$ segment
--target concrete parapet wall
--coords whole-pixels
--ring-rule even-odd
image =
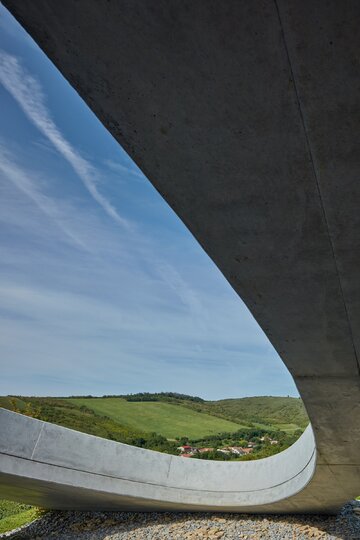
[[[142,449],[92,436],[30,418],[1,408],[0,413],[0,431],[8,435],[0,441],[0,475],[10,475],[27,478],[34,482],[38,481],[61,485],[76,489],[90,489],[116,496],[131,497],[168,504],[186,504],[190,506],[207,506],[215,509],[264,505],[284,499],[302,490],[310,480],[315,470],[315,446],[311,426],[292,447],[281,453],[262,460],[238,463],[190,460]]]

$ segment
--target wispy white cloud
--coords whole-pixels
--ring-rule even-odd
[[[29,173],[25,173],[12,159],[8,151],[0,144],[0,171],[4,178],[11,182],[23,193],[32,200],[35,205],[49,218],[56,224],[70,241],[78,247],[89,251],[85,244],[71,229],[66,223],[68,220],[54,200],[41,192],[36,182],[34,182]]]
[[[197,328],[203,333],[205,332],[207,320],[208,320],[208,314],[199,296],[195,291],[183,278],[179,272],[173,266],[162,260],[155,261],[156,272],[173,292],[183,305],[185,305],[191,314],[193,321],[196,322]]]
[[[107,167],[114,172],[118,174],[125,175],[128,177],[129,174],[138,180],[144,180],[144,176],[142,172],[137,169],[135,165],[133,166],[126,166],[116,161],[109,159],[108,159],[104,161],[104,162]]]
[[[128,229],[133,233],[133,249],[142,258],[147,260],[160,278],[165,282],[196,317],[199,322],[205,314],[199,301],[189,285],[185,282],[178,271],[160,258],[156,260],[151,252],[151,242],[145,241],[146,247],[139,239],[127,220],[118,215],[115,209],[97,190],[98,174],[95,168],[74,149],[70,142],[66,140],[53,120],[47,107],[43,91],[38,81],[24,69],[18,58],[0,50],[0,81],[16,101],[28,118],[53,145],[57,150],[70,164],[93,197],[114,220]],[[60,220],[50,199],[40,193],[35,184],[25,177],[20,170],[8,164],[7,171],[13,181],[20,189],[28,194],[41,209],[55,220],[68,236],[72,234]],[[106,163],[113,171],[130,174],[139,179],[143,178],[142,173],[134,167],[127,167],[113,160],[107,160]]]
[[[199,339],[198,331],[191,318],[184,318],[182,311],[158,309],[155,317],[152,304],[143,305],[140,313],[136,302],[107,300],[93,295],[93,287],[87,287],[92,293],[69,292],[55,288],[23,284],[2,278],[0,289],[0,320],[3,331],[0,336],[0,346],[3,357],[8,359],[3,371],[3,391],[11,391],[5,382],[12,388],[11,375],[15,370],[28,376],[56,376],[62,379],[60,393],[69,393],[67,377],[70,369],[73,379],[72,384],[79,387],[77,380],[84,380],[93,393],[107,393],[114,391],[165,390],[185,391],[210,397],[223,397],[244,395],[266,389],[265,378],[280,375],[283,368],[273,353],[266,351],[261,345],[261,336],[254,336],[248,323],[242,325],[233,302],[227,302],[220,313],[215,313],[207,334],[201,340],[201,350],[197,346]],[[141,285],[141,295],[157,295],[159,291],[154,291],[150,283]],[[242,335],[241,340],[246,346],[240,357],[238,345],[239,337],[236,331],[237,325]],[[129,275],[125,286],[131,289],[135,284]],[[84,276],[85,281],[96,277]],[[226,346],[222,349],[218,347],[220,342]]]
[[[92,197],[114,221],[128,229],[129,221],[120,216],[114,207],[99,191],[97,185],[99,181],[98,174],[95,168],[85,159],[80,154],[63,135],[55,123],[46,105],[45,96],[39,83],[33,76],[29,74],[16,57],[0,50],[0,82],[16,101],[28,118],[53,145],[74,170]]]
[[[284,367],[259,328],[240,301],[188,235],[180,234],[170,227],[162,235],[157,207],[162,202],[152,194],[154,190],[145,190],[144,202],[147,206],[147,216],[134,226],[123,219],[112,205],[99,191],[101,179],[114,174],[123,181],[122,187],[131,204],[138,201],[143,176],[121,151],[110,160],[99,154],[96,169],[87,154],[79,153],[66,138],[54,121],[39,82],[23,67],[19,58],[0,52],[0,80],[22,110],[42,135],[40,142],[31,140],[31,157],[14,142],[16,151],[11,142],[12,132],[0,149],[0,172],[6,181],[0,183],[0,216],[2,220],[0,280],[0,347],[3,364],[0,381],[0,393],[112,393],[169,390],[199,394],[209,398],[236,396],[257,393],[290,393],[293,384],[289,377],[284,377]],[[67,182],[62,182],[52,172],[59,154],[66,159],[96,201],[112,219],[103,219],[87,199],[87,192],[80,193]],[[131,176],[139,183],[130,189]],[[167,227],[165,211],[162,224]],[[5,125],[1,132],[6,136]]]

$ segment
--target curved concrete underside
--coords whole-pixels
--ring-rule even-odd
[[[359,96],[360,5],[357,0],[316,2],[290,0],[238,1],[126,1],[64,0],[60,2],[9,0],[3,1],[170,204],[247,305],[292,374],[306,406],[314,430],[317,451],[316,464],[311,429],[286,453],[253,463],[233,464],[192,461],[131,449],[138,458],[133,471],[126,446],[108,442],[3,412],[8,437],[0,457],[0,488],[4,496],[54,507],[158,509],[197,509],[272,512],[330,512],[360,493],[360,295],[358,271],[360,267]],[[120,470],[111,460],[103,465],[92,459],[100,443],[122,459]],[[30,452],[23,456],[14,442],[26,443],[29,431],[41,429]],[[68,438],[80,446],[82,453],[72,462],[73,445],[60,446]],[[16,438],[11,437],[11,426],[25,421]]]

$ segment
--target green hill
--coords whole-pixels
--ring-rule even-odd
[[[166,392],[162,393],[142,393],[118,396],[113,396],[132,403],[153,402],[170,403],[174,405],[185,407],[188,409],[220,418],[237,424],[241,426],[253,427],[257,427],[265,429],[280,429],[288,432],[292,432],[298,429],[304,429],[307,425],[309,420],[301,398],[264,396],[228,399],[215,401],[206,401],[198,397],[194,397],[181,394]]]
[[[215,402],[215,406],[216,410],[221,410],[226,413],[226,417],[234,419],[233,421],[237,421],[240,419],[245,419],[252,422],[259,422],[281,426],[289,424],[296,425],[303,428],[307,426],[308,420],[306,411],[301,398],[281,397],[268,397],[257,397],[223,400]]]
[[[224,432],[233,433],[246,426],[201,412],[192,409],[161,401],[128,401],[123,398],[71,398],[67,401],[79,406],[85,406],[98,414],[106,416],[130,428],[141,431],[159,433],[165,437],[171,439],[183,437],[194,438],[199,438]]]
[[[209,401],[201,403],[183,402],[184,406],[229,420],[233,422],[247,425],[252,424],[260,427],[265,426],[286,431],[293,431],[297,429],[304,429],[309,422],[305,408],[300,398],[263,396],[259,397],[252,397],[214,401]]]
[[[1,407],[65,427],[100,437],[136,446],[173,454],[177,454],[176,445],[167,441],[165,437],[157,434],[140,431],[117,422],[106,416],[97,414],[92,410],[84,406],[79,406],[73,403],[69,399],[63,398],[49,398],[27,397],[0,397],[0,407]]]
[[[271,452],[277,452],[292,444],[307,425],[308,419],[302,401],[296,398],[282,397],[258,397],[209,401],[205,401],[200,398],[167,392],[154,394],[143,393],[125,396],[111,397],[73,397],[69,398],[37,397],[0,397],[0,406],[36,418],[90,434],[136,446],[173,454],[178,454],[179,440],[195,441],[201,446],[239,445],[242,440],[258,439],[266,433],[282,442],[276,447],[272,447]],[[259,452],[264,450],[259,447]]]

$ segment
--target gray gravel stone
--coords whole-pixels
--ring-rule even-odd
[[[304,540],[313,539],[336,540],[360,540],[360,502],[352,501],[336,516],[312,515],[293,515],[281,516],[233,514],[181,513],[153,513],[111,512],[59,512],[51,511],[35,522],[19,531],[0,536],[12,540],[184,540],[285,540]]]

